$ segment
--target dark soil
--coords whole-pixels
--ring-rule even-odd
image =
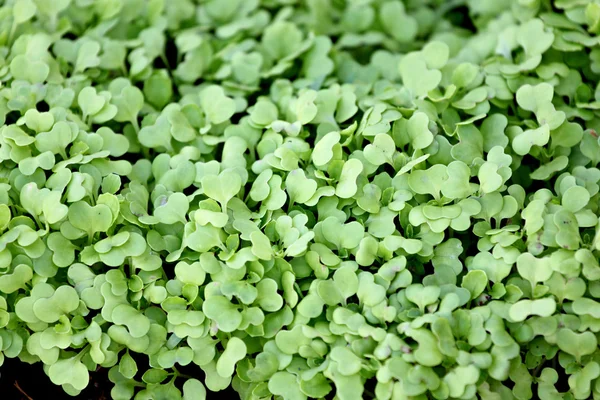
[[[73,397],[66,394],[61,387],[53,384],[43,370],[41,362],[31,365],[18,360],[6,358],[4,363],[0,368],[0,400],[111,400],[110,392],[114,384],[108,380],[107,369],[102,368],[90,373],[90,382],[88,386],[80,395]],[[207,391],[207,400],[230,399],[238,399],[239,395],[230,387],[225,390],[217,393]],[[203,377],[198,367],[179,367],[182,372],[195,376],[202,381]]]
[[[43,400],[47,399],[58,400],[72,400],[75,398],[66,394],[61,387],[53,384],[44,372],[40,363],[37,363],[32,365],[22,362],[17,359],[6,359],[0,370],[0,397],[4,400]],[[90,385],[76,398],[79,400],[111,400],[110,392],[112,385],[107,376],[107,370],[101,369],[96,372],[90,373]]]

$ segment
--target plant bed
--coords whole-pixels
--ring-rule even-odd
[[[600,217],[600,1],[568,0],[8,0],[0,4],[0,391],[2,399],[178,400],[215,399],[273,400],[580,399],[600,399]]]

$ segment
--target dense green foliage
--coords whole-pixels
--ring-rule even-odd
[[[42,364],[50,380],[75,397],[89,384],[89,371],[107,367],[115,399],[198,399],[233,386],[242,399],[304,400],[308,398],[365,399],[600,399],[600,221],[600,140],[600,37],[600,0],[5,0],[0,8],[0,267],[0,363],[6,357]]]

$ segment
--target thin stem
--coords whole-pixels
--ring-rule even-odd
[[[172,367],[173,371],[173,376],[174,378],[178,378],[193,379],[193,377],[189,375],[181,373],[174,367]]]
[[[80,351],[75,357],[79,362],[90,350],[91,348],[91,345],[88,345]]]
[[[39,229],[41,230],[44,225],[45,224],[42,224],[38,216],[33,214],[31,214],[38,228]]]
[[[65,149],[59,148],[58,151],[61,156],[62,158],[63,156],[63,160],[67,160],[68,158],[67,154]]]
[[[142,145],[141,147],[142,153],[145,159],[153,159],[150,156],[150,152],[149,148],[146,147]]]
[[[172,74],[172,69],[165,54],[163,52],[160,56],[161,59],[164,63],[170,75]]]
[[[304,297],[304,296],[300,287],[295,281],[293,286],[300,299],[303,299]]]
[[[14,385],[17,390],[28,400],[33,400],[19,385],[17,381],[15,379]]]
[[[12,39],[13,39],[15,33],[18,26],[18,24],[16,24],[14,18],[11,27],[11,29],[9,33],[8,39],[8,43],[12,43]]]
[[[440,6],[437,8],[436,13],[437,17],[440,18],[445,14],[453,9],[463,5],[466,3],[466,0],[451,0],[445,2]]]
[[[139,135],[140,127],[137,118],[137,116],[130,121],[136,133],[136,135]]]
[[[532,374],[533,377],[537,377],[537,376],[539,372],[543,367],[546,361],[546,357],[544,355],[541,360],[540,363],[534,370]]]

